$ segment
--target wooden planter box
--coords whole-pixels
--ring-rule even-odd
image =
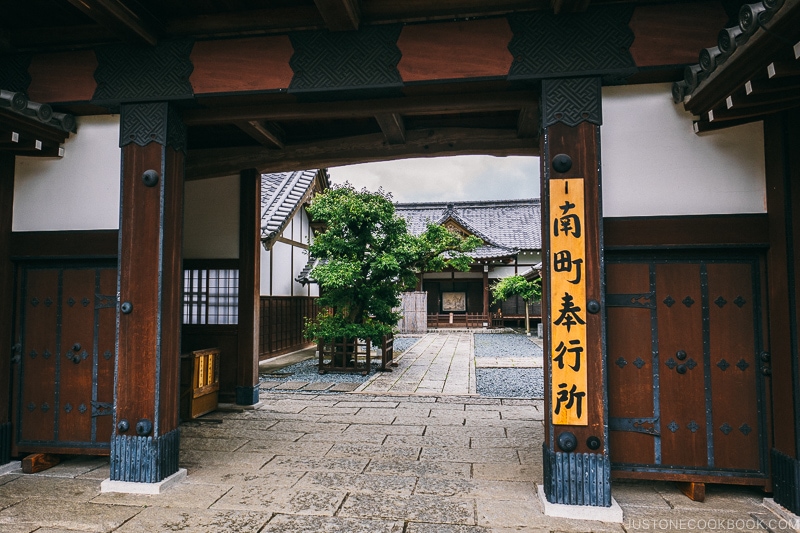
[[[341,339],[334,341],[319,340],[317,346],[319,361],[318,367],[320,375],[329,372],[359,372],[366,376],[371,370],[371,359],[378,354],[372,351],[372,344],[370,339]],[[391,371],[387,366],[398,366],[393,361],[393,336],[384,336],[382,340],[381,370]]]
[[[191,420],[215,410],[218,405],[219,383],[219,363],[220,351],[217,347],[209,349],[199,350],[181,356],[181,419],[186,420]]]

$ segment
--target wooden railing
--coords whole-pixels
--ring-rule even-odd
[[[447,314],[429,314],[427,317],[427,324],[429,328],[444,328],[451,327],[456,328],[460,327],[467,328],[482,328],[486,323],[488,326],[489,316],[479,313],[449,313]]]

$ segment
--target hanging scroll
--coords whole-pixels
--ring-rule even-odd
[[[587,380],[585,354],[586,340],[586,284],[584,276],[586,250],[584,220],[584,180],[580,178],[550,180],[549,196],[550,236],[550,312],[551,342],[550,365],[552,378],[551,389],[552,420],[554,425],[588,425],[586,398],[587,390]]]

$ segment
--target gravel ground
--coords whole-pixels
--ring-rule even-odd
[[[527,357],[542,356],[542,350],[528,336],[517,334],[475,334],[474,339],[475,357]]]
[[[376,361],[371,362],[372,370],[367,376],[363,376],[359,373],[332,372],[324,374],[318,374],[318,358],[312,358],[283,368],[276,372],[286,376],[279,377],[275,375],[260,375],[260,382],[275,381],[284,382],[293,381],[347,383],[362,383],[368,380],[377,370],[380,365],[380,349],[375,356]],[[418,341],[420,337],[396,337],[394,343],[394,349],[397,354],[402,353]]]
[[[544,392],[543,372],[542,368],[524,368],[520,369],[510,368],[476,368],[477,389],[478,395],[489,397],[516,398],[543,398]]]

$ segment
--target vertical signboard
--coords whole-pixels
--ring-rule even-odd
[[[551,361],[552,383],[551,390],[552,422],[556,425],[588,425],[587,402],[587,377],[585,356],[586,340],[586,283],[584,274],[586,251],[584,224],[584,180],[580,178],[551,179],[549,190],[550,243],[551,257],[549,274],[550,278]]]

